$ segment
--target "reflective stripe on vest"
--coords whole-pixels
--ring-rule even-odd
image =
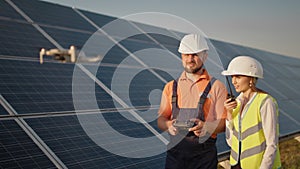
[[[262,122],[260,114],[261,105],[262,105],[267,97],[272,97],[262,93],[258,93],[253,100],[248,109],[245,113],[242,120],[240,122],[240,102],[237,107],[233,112],[233,131],[231,148],[230,163],[232,165],[237,165],[240,156],[240,164],[243,169],[254,169],[259,168],[266,148],[266,141],[262,127]],[[279,148],[277,148],[277,152],[274,163],[273,168],[280,168],[281,164],[280,163]],[[276,111],[278,117],[278,109],[276,104]],[[279,134],[279,127],[277,127],[277,134]],[[239,140],[241,140],[241,147],[239,147]],[[272,98],[275,102],[276,103],[275,98]],[[240,123],[243,126],[239,126]],[[241,153],[239,156],[239,151]],[[241,151],[238,150],[241,148]]]

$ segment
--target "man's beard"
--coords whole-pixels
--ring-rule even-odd
[[[202,69],[203,65],[203,63],[201,66],[194,68],[190,68],[184,67],[184,70],[188,73],[193,73],[194,74],[198,72]]]

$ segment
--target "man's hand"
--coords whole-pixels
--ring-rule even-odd
[[[206,133],[207,132],[204,128],[204,122],[199,119],[191,119],[192,122],[193,120],[196,125],[188,130],[194,132],[195,135],[199,137],[204,136]]]
[[[173,126],[173,122],[174,123],[176,119],[172,119],[174,120],[169,121],[167,125],[168,125],[168,130],[169,134],[174,136],[175,135],[178,133],[178,129],[177,131],[176,127]]]

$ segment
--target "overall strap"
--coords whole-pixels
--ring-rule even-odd
[[[176,118],[178,114],[177,107],[178,109],[177,96],[177,80],[179,79],[173,81],[173,87],[172,98],[172,102],[171,100],[172,104],[172,110],[173,118]]]
[[[205,121],[203,107],[205,101],[208,95],[209,91],[210,91],[212,86],[216,80],[216,78],[212,77],[212,78],[208,84],[207,85],[205,89],[200,97],[198,104],[199,115],[199,119],[203,121]]]

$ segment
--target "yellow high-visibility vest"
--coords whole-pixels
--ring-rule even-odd
[[[271,97],[276,105],[276,112],[278,117],[278,107],[275,99],[269,95],[262,93],[258,93],[253,100],[248,109],[244,115],[242,120],[240,114],[241,105],[242,104],[238,103],[237,108],[234,109],[232,114],[233,122],[233,131],[231,147],[230,162],[232,166],[236,165],[238,162],[238,158],[240,155],[240,164],[243,169],[257,169],[260,167],[266,147],[266,141],[262,126],[262,122],[260,112],[261,106],[264,102],[267,97]],[[280,159],[279,146],[277,145],[276,155],[273,166],[273,169],[281,168],[281,163]],[[277,135],[279,135],[279,126],[277,122]],[[239,140],[241,140],[241,147],[239,145]],[[240,148],[242,149],[239,151]]]

